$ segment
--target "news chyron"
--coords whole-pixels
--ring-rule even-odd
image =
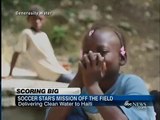
[[[79,88],[16,88],[15,91],[15,102],[16,106],[22,107],[26,107],[30,106],[28,107],[35,106],[41,107],[54,106],[60,106],[56,104],[56,98],[58,97],[60,101],[62,101],[62,97],[64,97],[64,95],[70,95],[68,96],[76,95],[80,95],[81,93],[81,89]]]
[[[83,91],[81,94],[81,89],[79,88],[19,88],[15,89],[16,96],[15,97],[15,104],[20,107],[30,107],[34,106],[39,107],[44,107],[63,106],[77,106],[75,107],[83,106],[81,107],[86,106],[88,107],[93,106],[124,106],[127,108],[135,107],[138,109],[144,109],[148,106],[152,106],[152,104],[155,100],[155,97],[150,95],[122,95],[124,96],[116,95],[110,95],[106,94],[102,95],[90,95],[86,93],[84,95]]]

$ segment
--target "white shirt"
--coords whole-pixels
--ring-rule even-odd
[[[48,37],[45,32],[35,32],[30,29],[24,29],[21,34],[18,42],[15,48],[15,51],[21,53],[25,54],[31,63],[39,77],[40,77],[43,79],[52,80],[56,80],[59,76],[61,74],[68,74],[69,72],[64,69],[59,63],[56,58],[53,50]]]

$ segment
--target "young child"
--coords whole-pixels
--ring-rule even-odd
[[[42,26],[44,25],[45,17],[43,13],[44,12],[42,8],[41,7],[37,5],[33,5],[28,11],[29,13],[27,17],[27,20],[30,26],[30,28],[27,28],[23,30],[19,38],[17,45],[15,46],[15,50],[13,56],[12,55],[11,66],[9,76],[8,78],[12,78],[12,72],[17,60],[19,55],[23,53],[26,57],[27,55],[28,60],[32,65],[39,78],[46,80],[56,80],[60,75],[61,74],[68,74],[69,72],[64,69],[58,62],[56,58],[48,37],[47,34],[41,31]],[[33,14],[35,13],[42,13],[40,14]]]
[[[78,87],[82,88],[82,94],[95,95],[105,95],[103,94],[110,95],[149,95],[148,91],[143,80],[139,77],[135,75],[131,74],[124,74],[120,73],[120,67],[126,64],[127,58],[126,48],[124,36],[116,29],[105,25],[94,25],[87,33],[84,38],[83,43],[83,53],[82,58],[79,64],[79,69],[77,74],[74,79],[71,83],[69,87]],[[153,106],[148,106],[143,110],[135,108],[136,107],[127,108],[124,106],[94,106],[92,107],[84,107],[80,108],[68,107],[53,107],[48,110],[47,116],[47,120],[75,120],[73,119],[82,120],[155,120],[155,115],[154,111]]]

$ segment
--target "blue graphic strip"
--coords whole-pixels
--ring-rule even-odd
[[[135,105],[139,106],[140,105],[150,106],[155,101],[155,97],[154,96],[146,95],[131,95],[127,96],[103,95],[16,95],[16,97],[15,101],[17,106],[36,106],[40,104],[42,104],[42,106],[47,106],[45,107],[52,106],[101,106],[120,105],[131,106]]]

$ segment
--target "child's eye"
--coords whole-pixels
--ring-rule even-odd
[[[109,51],[102,51],[99,53],[103,56],[106,55]]]

